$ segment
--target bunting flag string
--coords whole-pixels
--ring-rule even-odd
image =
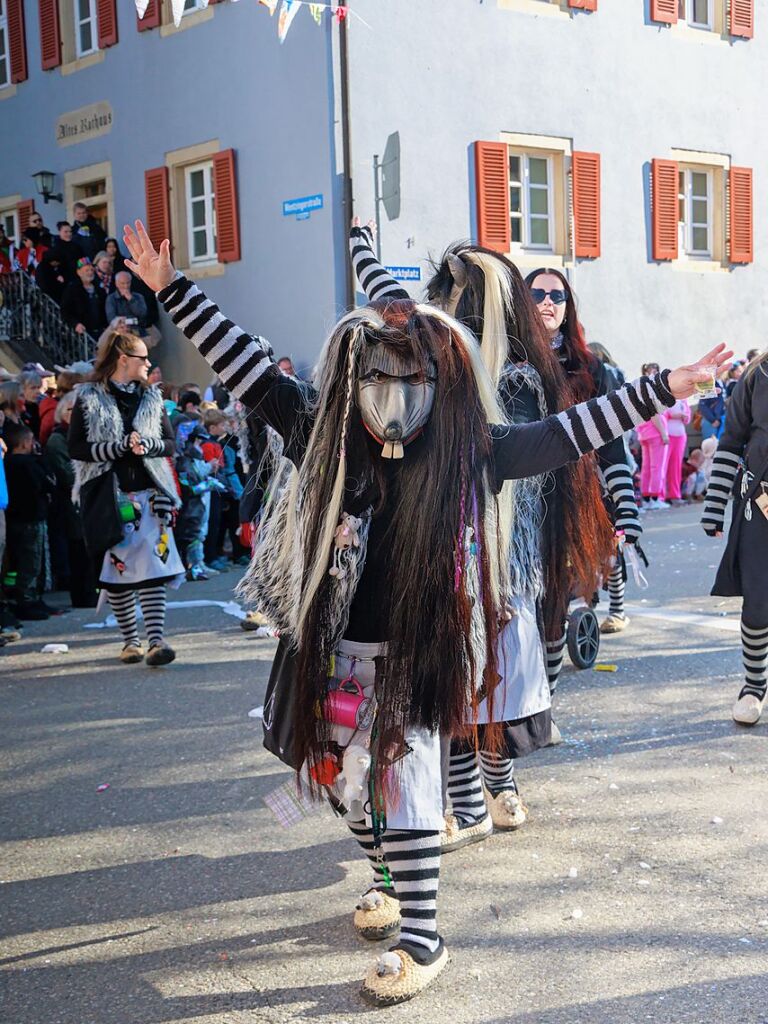
[[[284,42],[297,13],[302,6],[307,6],[312,17],[318,26],[322,26],[322,16],[326,10],[341,23],[351,14],[368,27],[367,23],[354,11],[350,11],[346,4],[331,2],[310,2],[310,0],[281,0],[258,0],[259,5],[266,7],[272,17],[281,3],[278,19],[278,36],[280,43]],[[171,0],[171,11],[174,24],[178,29],[185,14],[185,0]],[[148,7],[149,0],[134,0],[138,17],[143,18]],[[207,8],[210,0],[199,0],[198,10]]]

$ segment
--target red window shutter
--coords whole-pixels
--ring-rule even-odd
[[[477,218],[477,237],[479,245],[505,254],[511,247],[510,198],[509,173],[509,153],[506,143],[477,141],[475,145],[475,163]]]
[[[221,263],[240,261],[241,256],[235,152],[232,148],[214,155],[213,166],[218,258]]]
[[[115,0],[97,0],[98,45],[101,50],[117,44],[118,40],[117,6]]]
[[[669,24],[676,24],[678,20],[678,0],[651,0],[650,9],[650,16],[653,21]]]
[[[730,0],[729,32],[733,36],[753,39],[754,33],[754,0]]]
[[[146,31],[160,27],[161,23],[161,0],[150,0],[143,18],[137,18],[137,27],[138,31]]]
[[[572,156],[572,182],[574,229],[574,250],[577,257],[598,258],[601,254],[601,166],[600,155],[596,153],[574,152]]]
[[[753,237],[753,173],[752,168],[732,167],[729,174],[730,219],[729,228],[730,239],[729,258],[732,263],[752,263],[754,256]]]
[[[678,257],[679,185],[678,178],[679,170],[677,161],[654,159],[652,163],[651,178],[653,260],[672,260]]]
[[[30,217],[35,211],[35,203],[33,199],[20,201],[16,206],[20,233],[25,231],[29,225]]]
[[[160,245],[163,240],[171,237],[170,205],[169,188],[169,169],[165,166],[145,171],[146,217],[146,225],[148,234],[155,248],[159,250]]]
[[[568,0],[570,8],[579,9],[590,11],[597,11],[598,0]]]
[[[6,7],[9,41],[11,82],[13,84],[25,81],[28,77],[25,23],[24,12],[24,0],[7,0]]]
[[[43,71],[58,67],[61,63],[61,37],[58,0],[39,0],[39,12],[41,51],[41,63]]]

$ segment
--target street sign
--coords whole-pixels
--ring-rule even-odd
[[[309,219],[311,212],[322,209],[324,205],[324,198],[322,194],[315,195],[286,200],[282,202],[283,216],[295,216],[297,220],[302,219],[302,220]]]
[[[421,281],[421,271],[420,267],[397,266],[388,266],[384,268],[395,280],[402,281]]]

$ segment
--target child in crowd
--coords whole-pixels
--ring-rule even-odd
[[[221,486],[221,490],[213,488],[210,493],[210,503],[207,534],[204,543],[204,560],[207,567],[217,572],[225,571],[228,567],[228,560],[223,557],[219,542],[223,496],[226,486],[223,480],[224,456],[222,446],[222,442],[227,432],[227,423],[225,414],[213,403],[203,402],[201,406],[202,414],[202,425],[198,430],[199,442],[205,461],[213,467],[212,472]]]
[[[687,501],[703,501],[708,482],[704,469],[705,458],[701,448],[693,448],[682,463],[682,484],[681,491],[683,499]]]
[[[201,445],[202,441],[200,435],[207,436],[203,427],[197,424],[193,429],[177,457],[176,468],[182,491],[182,506],[176,526],[176,540],[187,569],[187,579],[191,581],[207,580],[218,573],[204,563],[204,544],[208,533],[211,491],[223,491],[224,485],[216,479],[217,463],[205,461]]]
[[[45,526],[50,500],[55,484],[42,457],[35,452],[35,441],[33,431],[25,425],[20,424],[5,431],[8,454],[5,464],[9,498],[7,512],[7,537],[8,549],[16,575],[15,591],[16,615],[23,620],[46,620],[52,611],[42,600],[42,582],[45,541]]]

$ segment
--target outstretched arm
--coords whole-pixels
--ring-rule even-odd
[[[170,259],[169,241],[163,240],[159,252],[155,250],[141,221],[137,221],[135,232],[130,226],[125,227],[124,241],[132,258],[125,265],[154,291],[175,323],[195,346],[221,380],[225,387],[250,409],[258,409],[261,417],[287,441],[295,433],[296,421],[306,406],[300,383],[282,374],[272,358],[271,346],[262,338],[249,335],[224,316],[216,305],[207,298],[194,283],[175,271]]]
[[[557,468],[603,446],[613,439],[673,405],[677,398],[687,397],[693,393],[697,382],[707,380],[711,374],[701,366],[719,365],[732,355],[719,345],[696,363],[671,371],[667,370],[652,378],[643,377],[608,394],[577,405],[537,423],[493,428],[497,479],[504,480],[539,474]]]
[[[386,298],[397,299],[409,299],[410,295],[395,280],[378,261],[373,249],[373,228],[369,225],[362,228],[359,217],[355,217],[351,228],[349,241],[352,264],[360,286],[370,301]]]

